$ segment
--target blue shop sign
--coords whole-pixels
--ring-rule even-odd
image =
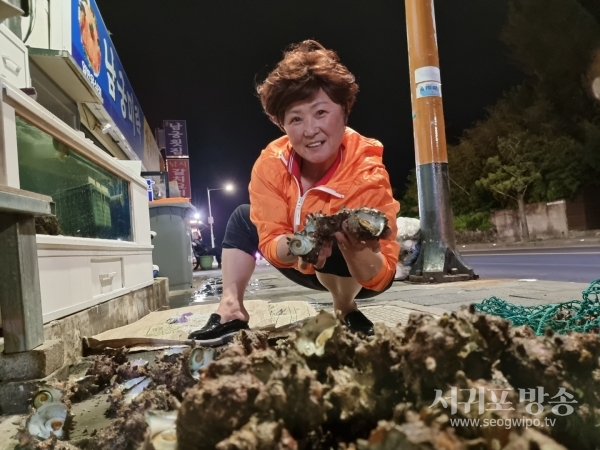
[[[88,81],[103,100],[103,106],[106,111],[140,159],[144,158],[144,118],[142,110],[122,66],[96,3],[94,0],[72,0],[72,55]]]

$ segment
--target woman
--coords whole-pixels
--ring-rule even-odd
[[[396,216],[399,211],[399,203],[393,199],[388,173],[382,163],[382,145],[377,141],[364,137],[345,126],[359,88],[353,76],[339,60],[335,52],[326,49],[315,41],[305,41],[286,50],[284,58],[257,89],[263,108],[270,119],[286,134],[268,145],[254,165],[249,188],[251,205],[241,205],[229,219],[223,243],[222,265],[223,273],[223,295],[217,310],[202,329],[192,332],[188,338],[216,343],[248,326],[249,315],[243,304],[243,295],[255,267],[254,255],[258,249],[266,259],[284,275],[302,286],[331,292],[334,308],[351,331],[373,334],[373,324],[357,308],[355,299],[372,297],[388,289],[393,281],[400,246],[392,239],[396,234]],[[287,238],[303,228],[307,214],[320,211],[331,215],[344,207],[353,208],[364,206],[375,208],[385,213],[389,221],[390,234],[379,241],[366,243],[358,241],[344,231],[336,233],[334,240],[325,244],[314,266],[288,253]]]

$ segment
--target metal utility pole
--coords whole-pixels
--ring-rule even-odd
[[[472,269],[466,265],[455,248],[455,240],[450,198],[447,149],[446,142],[435,18],[434,4],[433,0],[405,0],[411,87],[416,164],[422,241],[420,255],[411,272],[410,281],[423,282],[442,282],[467,280],[477,278]]]

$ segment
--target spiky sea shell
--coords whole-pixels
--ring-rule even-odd
[[[68,411],[65,405],[59,402],[52,402],[41,405],[37,411],[31,415],[27,421],[27,430],[30,434],[39,438],[46,439],[50,438],[52,434],[56,435],[58,438],[62,438],[64,434],[63,427],[68,415]]]

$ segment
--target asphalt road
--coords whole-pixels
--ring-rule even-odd
[[[531,279],[588,283],[600,278],[600,246],[598,247],[550,248],[538,249],[506,249],[479,251],[461,252],[462,256],[481,278],[498,278]]]

